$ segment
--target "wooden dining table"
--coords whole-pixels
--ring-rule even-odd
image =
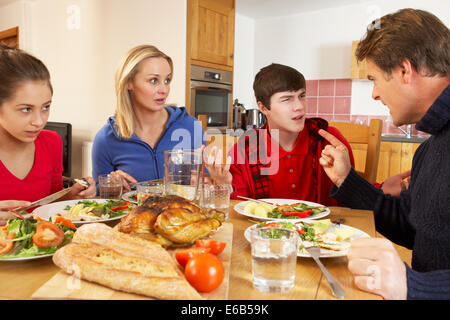
[[[253,224],[248,217],[238,213],[233,208],[239,201],[232,199],[228,220],[233,226],[233,235],[230,268],[229,273],[228,300],[332,300],[336,299],[333,295],[326,279],[312,258],[298,257],[294,288],[284,293],[270,293],[262,292],[254,288],[252,282],[252,265],[250,244],[244,236],[244,231]],[[0,260],[0,299],[24,300],[31,299],[33,293],[61,270],[53,262],[51,257],[21,261],[10,261]],[[380,296],[361,291],[355,285],[352,276],[347,267],[347,256],[342,257],[322,258],[321,260],[330,273],[334,276],[344,289],[346,293],[345,299],[354,300],[381,300]],[[346,208],[332,207],[329,218],[333,221],[344,218],[343,224],[359,229],[372,237],[376,237],[376,233],[373,212],[364,210],[355,210]]]

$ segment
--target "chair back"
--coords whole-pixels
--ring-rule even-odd
[[[356,171],[370,183],[376,182],[380,150],[382,127],[382,120],[378,119],[371,119],[369,126],[359,124],[344,122],[329,122],[330,126],[337,128],[350,144],[367,144],[367,151],[365,161],[364,171]]]

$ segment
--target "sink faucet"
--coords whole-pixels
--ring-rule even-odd
[[[412,126],[413,125],[409,124],[406,127],[406,131],[400,127],[397,128],[402,131],[406,136],[407,139],[411,138]]]

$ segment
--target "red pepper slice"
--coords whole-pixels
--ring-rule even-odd
[[[110,211],[116,211],[126,209],[130,206],[130,202],[126,201],[123,201],[124,205],[115,207],[110,209]]]
[[[281,214],[289,216],[297,216],[301,218],[305,218],[312,214],[312,209],[307,210],[302,212],[280,212]]]

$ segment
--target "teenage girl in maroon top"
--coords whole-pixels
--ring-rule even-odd
[[[5,223],[9,219],[15,217],[8,211],[21,206],[27,206],[32,202],[63,189],[62,176],[62,141],[57,133],[43,129],[47,122],[53,93],[48,70],[41,61],[23,51],[0,45],[0,109],[0,225]],[[96,192],[95,183],[91,178],[86,178],[90,185],[87,189],[79,184],[75,184],[71,192],[59,200],[90,198],[95,196]]]

